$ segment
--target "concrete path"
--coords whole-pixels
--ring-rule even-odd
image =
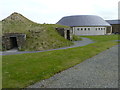
[[[29,88],[118,88],[118,47],[117,45],[113,47],[87,60],[77,65],[62,72],[58,74],[57,74],[50,78],[37,83],[28,87]]]
[[[87,45],[91,43],[93,43],[93,41],[87,38],[83,38],[83,36],[81,41],[76,41],[72,42],[75,44],[73,45],[68,47],[64,47],[55,49],[52,49],[40,51],[21,51],[15,50],[15,49],[2,52],[0,52],[0,55],[11,55],[18,54],[29,53],[33,53],[42,52],[56,50],[64,49],[71,48],[78,47]]]

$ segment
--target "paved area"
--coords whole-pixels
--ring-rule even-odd
[[[42,52],[56,50],[64,49],[71,48],[78,47],[87,45],[91,43],[93,43],[93,41],[87,38],[82,38],[82,40],[80,41],[76,41],[72,42],[75,44],[73,45],[68,47],[64,47],[55,49],[52,49],[40,51],[18,51],[17,49],[7,50],[9,51],[0,52],[0,55],[12,55],[16,54],[29,53],[33,53]]]
[[[87,60],[77,65],[62,72],[58,74],[57,74],[50,78],[42,81],[40,82],[35,83],[35,84],[28,87],[29,88],[118,88],[118,47],[119,49],[118,45],[117,45],[113,47]]]

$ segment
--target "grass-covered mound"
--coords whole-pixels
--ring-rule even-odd
[[[2,31],[3,35],[5,33],[24,33],[28,36],[26,37],[26,41],[25,45],[22,48],[21,50],[43,50],[48,49],[57,48],[65,46],[67,46],[71,45],[71,42],[65,39],[63,38],[65,37],[60,36],[55,29],[57,27],[63,27],[67,28],[67,26],[58,25],[54,24],[40,24],[33,22],[22,15],[18,13],[14,13],[12,14],[8,17],[6,19],[2,20]]]

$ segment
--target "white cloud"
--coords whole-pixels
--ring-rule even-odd
[[[102,17],[105,19],[117,19],[117,15],[118,15],[117,11],[118,7],[118,1],[120,0],[2,0],[0,4],[0,20],[4,19],[6,17],[12,13],[15,12],[17,12],[22,14],[28,18],[32,20],[41,23],[45,23],[43,22],[50,23],[55,23],[61,18],[64,16],[73,15],[86,15],[84,14],[92,15],[92,14],[101,16]]]

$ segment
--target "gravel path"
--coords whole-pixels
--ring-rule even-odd
[[[87,45],[91,43],[93,43],[93,41],[87,38],[80,37],[83,39],[80,41],[76,41],[72,42],[75,44],[73,45],[68,47],[64,47],[55,49],[52,49],[40,51],[17,51],[16,49],[14,50],[15,49],[6,51],[3,52],[0,52],[0,55],[11,55],[18,54],[29,53],[33,53],[42,52],[56,50],[64,49],[71,48],[78,47]]]
[[[57,74],[50,78],[37,83],[28,87],[29,88],[118,88],[118,47],[119,49],[118,45],[117,45],[113,47],[87,60],[77,65],[62,72],[58,74]]]

